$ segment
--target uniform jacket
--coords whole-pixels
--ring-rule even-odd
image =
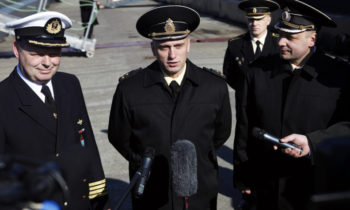
[[[244,34],[236,37],[228,41],[228,46],[225,55],[223,67],[223,72],[227,78],[227,82],[232,88],[236,90],[242,83],[243,79],[243,75],[246,70],[245,70],[249,64],[255,60],[254,55],[253,48],[251,42],[251,37],[249,32]],[[261,57],[266,57],[273,54],[279,53],[278,40],[278,34],[270,32],[269,29],[266,38],[261,55]]]
[[[234,149],[234,162],[236,178],[235,185],[241,189],[254,183],[259,184],[271,179],[276,180],[282,177],[298,177],[304,181],[310,166],[310,158],[294,158],[284,155],[279,151],[274,151],[271,144],[254,138],[250,134],[253,127],[258,127],[263,129],[276,137],[281,138],[293,133],[308,135],[318,130],[325,129],[337,122],[349,120],[349,90],[350,80],[348,67],[327,56],[318,49],[307,61],[300,73],[292,75],[290,64],[276,57],[261,62],[256,61],[248,72],[243,89],[243,100],[239,106]],[[302,182],[287,182],[285,192],[292,192],[296,195],[300,195],[301,190]]]
[[[67,201],[59,198],[58,203],[68,202],[68,209],[77,210],[85,210],[90,208],[89,198],[97,197],[106,192],[105,179],[99,155],[79,82],[75,76],[65,73],[57,72],[52,79],[53,86],[58,116],[57,122],[53,117],[52,113],[40,99],[19,76],[15,69],[10,76],[0,83],[0,97],[3,99],[0,104],[0,154],[20,155],[43,161],[54,161],[58,163],[62,171],[62,174],[68,186],[70,193],[70,197]],[[96,187],[95,190],[89,189],[89,185]],[[85,144],[83,147],[81,142],[82,138]],[[82,130],[81,134],[77,133]]]
[[[119,83],[112,104],[109,128],[109,140],[114,146],[129,162],[131,177],[140,165],[144,149],[148,147],[155,148],[156,152],[149,180],[145,189],[144,199],[134,200],[134,209],[146,209],[150,210],[159,209],[165,210],[176,209],[183,209],[183,198],[176,196],[172,189],[171,183],[170,158],[170,149],[174,142],[180,139],[186,139],[192,142],[196,147],[198,171],[198,193],[189,198],[189,208],[195,210],[216,209],[216,199],[218,191],[218,165],[216,157],[216,150],[229,138],[231,127],[231,112],[227,87],[224,79],[207,70],[202,69],[187,61],[187,68],[177,102],[172,99],[170,90],[164,79],[157,60],[146,68],[131,73]]]

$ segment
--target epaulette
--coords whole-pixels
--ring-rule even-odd
[[[273,37],[277,37],[277,39],[280,35],[278,33],[274,33],[273,31],[272,35]]]
[[[239,35],[230,39],[229,41],[232,41],[237,40],[243,38],[245,34],[240,34],[242,35]]]
[[[337,63],[342,65],[348,68],[350,67],[350,60],[347,59],[340,56],[335,55],[328,53],[325,52],[324,55],[337,62]]]
[[[226,76],[220,71],[214,69],[203,67],[203,70],[205,70],[215,75],[220,77],[221,78],[225,79],[226,81]]]
[[[124,81],[126,79],[131,77],[135,75],[141,70],[143,69],[141,68],[137,68],[139,69],[136,69],[126,73],[119,78],[119,82]]]

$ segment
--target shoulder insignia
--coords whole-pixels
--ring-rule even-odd
[[[241,34],[237,36],[230,39],[229,41],[232,41],[237,40],[243,38],[245,34]]]
[[[226,79],[226,76],[220,71],[214,69],[203,67],[203,70],[207,71],[211,73],[224,79]]]
[[[280,35],[278,33],[274,33],[273,31],[272,35],[273,37],[277,37],[277,39]]]
[[[141,70],[143,69],[141,68],[137,68],[139,69],[136,69],[126,73],[119,78],[119,82],[123,81],[128,78],[129,78],[134,75],[135,75]]]
[[[340,64],[344,65],[348,67],[350,67],[350,63],[348,59],[347,61],[347,59],[340,56],[335,55],[328,53],[324,53],[324,55],[335,61]]]

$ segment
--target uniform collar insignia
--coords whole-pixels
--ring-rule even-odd
[[[83,121],[82,119],[79,119],[77,122],[78,125],[82,125]]]

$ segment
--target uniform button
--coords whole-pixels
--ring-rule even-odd
[[[84,182],[85,182],[88,180],[86,179],[81,180]]]
[[[56,157],[59,157],[59,153],[56,153]]]
[[[85,199],[86,197],[86,195],[83,195],[82,198]]]
[[[64,202],[64,206],[68,206],[68,202]]]

